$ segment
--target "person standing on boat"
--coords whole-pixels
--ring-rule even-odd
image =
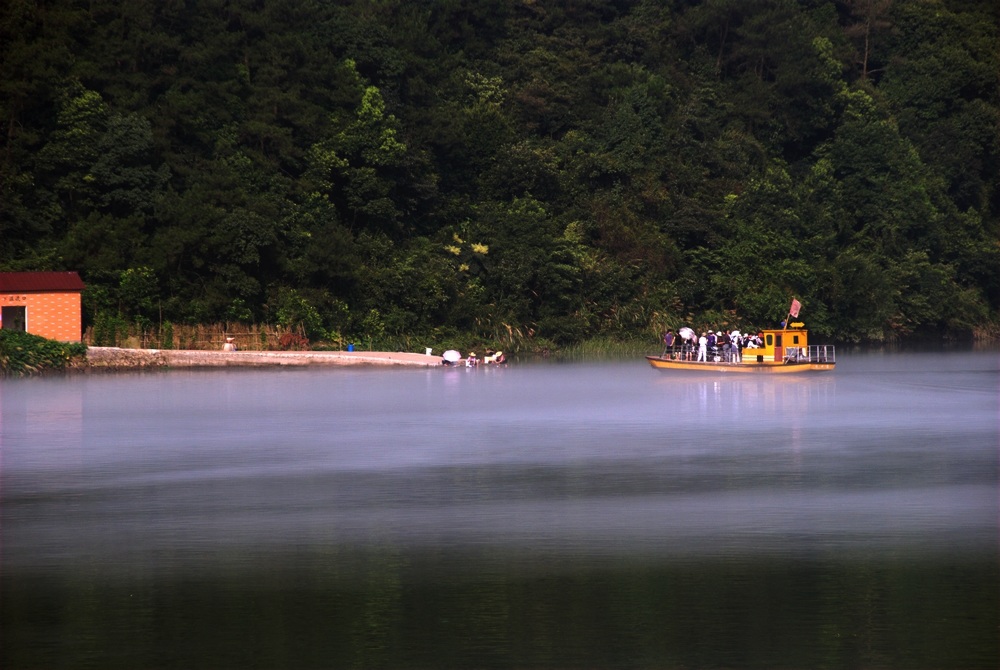
[[[704,331],[698,340],[698,353],[696,361],[707,362],[708,339]]]
[[[675,337],[672,329],[668,329],[664,336],[664,342],[665,346],[664,350],[665,354],[668,353],[672,353]]]

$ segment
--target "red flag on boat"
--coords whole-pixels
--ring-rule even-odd
[[[790,308],[789,313],[791,317],[796,318],[798,317],[801,306],[800,302],[796,299],[793,298]]]

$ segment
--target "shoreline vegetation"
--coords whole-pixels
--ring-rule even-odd
[[[450,344],[432,348],[430,355],[425,347],[403,346],[395,350],[388,348],[376,350],[360,344],[356,347],[343,343],[323,343],[313,346],[301,335],[281,334],[264,329],[230,335],[237,345],[237,351],[224,351],[222,347],[227,340],[226,333],[209,327],[192,327],[183,342],[184,348],[163,347],[161,341],[148,338],[128,337],[112,346],[98,346],[87,341],[72,343],[54,341],[23,332],[0,329],[0,377],[18,377],[70,371],[90,372],[233,367],[382,366],[434,367],[442,364],[441,352],[451,348],[466,352],[487,350],[486,346]],[[495,348],[521,358],[551,358],[571,361],[642,357],[658,349],[655,340],[647,338],[624,341],[606,338],[595,338],[568,347],[552,348]],[[975,338],[970,345],[998,346],[995,338]],[[944,343],[945,347],[959,343],[950,341]]]
[[[220,349],[172,349],[90,346],[85,343],[69,343],[59,342],[22,332],[0,330],[0,377],[18,377],[65,371],[97,371],[219,367],[255,367],[320,365],[337,366],[377,365],[426,366],[441,366],[442,356],[424,353],[372,351],[254,350],[224,351]]]
[[[25,376],[63,370],[78,367],[85,363],[87,355],[87,346],[82,343],[67,343],[54,341],[24,332],[0,329],[0,377]]]
[[[378,343],[378,350],[366,343],[331,342],[311,343],[301,334],[264,326],[229,329],[221,325],[179,327],[174,331],[166,330],[166,337],[148,333],[122,332],[110,340],[88,328],[81,343],[64,343],[17,331],[0,330],[0,378],[63,372],[130,371],[162,369],[237,367],[366,366],[437,366],[442,364],[441,354],[447,349],[484,352],[489,348],[532,358],[582,359],[642,356],[655,347],[655,339],[623,341],[600,338],[557,349],[544,344],[528,346],[508,338],[491,346],[461,338],[451,339],[431,348],[432,354],[426,354],[428,347],[408,342]],[[224,351],[223,346],[231,338],[237,351]]]

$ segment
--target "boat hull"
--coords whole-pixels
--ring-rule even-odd
[[[836,363],[828,362],[774,362],[768,361],[760,362],[754,361],[737,363],[723,362],[707,362],[671,359],[658,356],[646,356],[647,360],[653,368],[664,370],[697,371],[702,372],[729,373],[786,374],[808,372],[830,371],[834,369]]]

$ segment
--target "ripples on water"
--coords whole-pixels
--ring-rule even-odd
[[[132,665],[231,667],[253,649],[267,666],[510,667],[900,666],[992,667],[996,665],[998,366],[995,354],[898,355],[845,357],[835,372],[816,376],[719,378],[655,371],[639,363],[521,365],[503,368],[242,370],[79,376],[4,381],[0,391],[2,478],[2,610],[4,667],[83,666],[73,656]],[[154,663],[171,639],[162,626],[198,639],[176,662]],[[246,624],[205,640],[193,631],[219,616]]]

